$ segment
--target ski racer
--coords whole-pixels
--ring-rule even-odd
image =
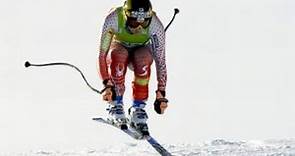
[[[151,2],[148,0],[126,0],[123,6],[114,9],[106,16],[103,27],[101,36],[98,63],[99,71],[104,86],[107,88],[103,95],[103,100],[107,101],[110,105],[109,112],[112,120],[123,129],[127,127],[127,122],[135,129],[144,135],[149,135],[147,123],[148,116],[145,110],[146,102],[148,98],[148,87],[150,78],[152,61],[154,61],[156,65],[157,81],[158,83],[155,97],[154,110],[159,114],[163,114],[168,105],[167,106],[168,101],[165,97],[165,93],[167,74],[165,59],[165,31],[161,22],[152,8]],[[123,97],[125,90],[125,77],[127,68],[131,69],[134,73],[134,78],[132,83],[133,95],[133,102],[128,111],[130,117],[128,120],[124,111]]]

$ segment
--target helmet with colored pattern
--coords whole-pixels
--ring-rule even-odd
[[[133,27],[137,27],[140,25],[143,27],[147,27],[150,23],[151,19],[153,15],[152,6],[150,0],[126,0],[124,5],[123,7],[125,15],[127,19],[127,25]]]

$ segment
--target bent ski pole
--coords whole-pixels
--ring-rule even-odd
[[[100,93],[98,94],[102,94],[107,88],[107,87],[100,91],[96,89],[89,84],[82,71],[77,67],[71,64],[67,63],[63,63],[59,62],[55,63],[39,64],[31,64],[31,63],[27,61],[26,60],[25,65],[26,68],[32,66],[40,67],[47,66],[52,66],[57,65],[68,66],[73,68],[77,70],[81,75],[83,79],[89,88],[95,92]]]

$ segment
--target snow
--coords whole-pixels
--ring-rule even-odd
[[[171,152],[172,155],[177,156],[233,156],[237,155],[242,156],[295,156],[295,139],[275,140],[257,141],[259,140],[249,141],[229,141],[221,139],[217,139],[212,141],[195,144],[181,143],[183,144],[164,144],[164,147]],[[153,148],[144,142],[127,142],[121,144],[117,146],[111,146],[103,148],[87,148],[75,151],[71,150],[68,151],[64,150],[56,150],[43,149],[32,151],[20,153],[4,153],[0,156],[8,156],[135,156],[133,155],[142,156],[155,156],[159,155]]]

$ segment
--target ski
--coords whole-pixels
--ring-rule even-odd
[[[107,119],[99,118],[93,118],[94,122],[95,121],[109,125],[110,125],[121,130],[128,135],[137,140],[143,139],[143,137],[141,135],[129,128],[127,129],[122,129],[116,125],[111,121]]]
[[[93,118],[93,120],[98,122],[113,126],[114,127],[119,129],[128,135],[137,140],[141,140],[145,139],[161,156],[172,156],[172,154],[171,154],[160,144],[151,136],[146,136],[144,137],[139,133],[135,130],[131,128],[126,129],[122,129],[116,125],[111,121],[107,119],[99,118]]]
[[[157,152],[163,156],[172,156],[172,154],[170,153],[161,145],[151,136],[148,136],[145,138],[147,141]]]

